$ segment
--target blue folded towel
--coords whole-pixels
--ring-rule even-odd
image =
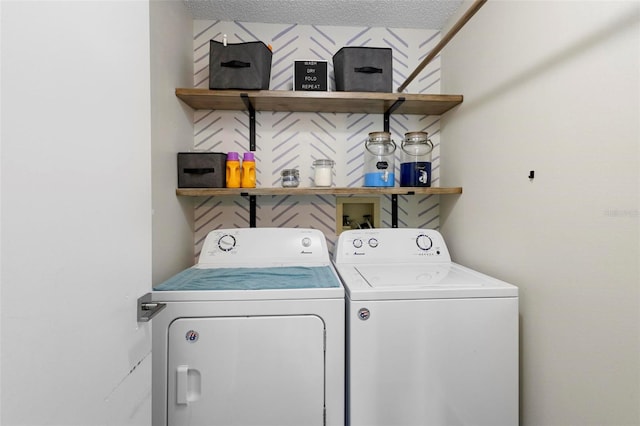
[[[194,267],[182,271],[154,288],[157,291],[210,290],[258,290],[281,289],[328,288],[334,288],[339,287],[339,283],[330,266],[312,267],[303,267],[294,266],[290,267],[238,268],[219,268],[201,269]]]

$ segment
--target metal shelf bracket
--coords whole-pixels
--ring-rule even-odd
[[[249,120],[250,118],[249,126],[249,130],[250,144],[249,151],[255,151],[256,147],[256,130],[255,125],[256,117],[255,110],[247,93],[241,93],[240,95],[249,113]]]
[[[389,133],[390,129],[390,115],[404,102],[406,98],[401,96],[397,98],[397,99],[389,108],[384,114],[384,131]]]
[[[247,93],[241,93],[241,97],[249,113],[249,137],[250,143],[249,150],[252,152],[256,150],[256,117],[255,110]],[[256,195],[250,195],[249,198],[250,208],[250,212],[249,225],[252,229],[256,227],[256,208],[257,210]]]
[[[396,194],[392,194],[391,197],[392,206],[391,213],[392,217],[391,220],[392,224],[392,228],[398,228],[398,195]]]
[[[384,131],[389,133],[390,129],[390,115],[404,102],[406,98],[401,96],[394,102],[384,114]],[[397,194],[391,194],[391,201],[392,205],[391,209],[392,219],[392,228],[398,228],[398,198]]]

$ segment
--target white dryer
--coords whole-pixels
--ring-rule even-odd
[[[152,405],[154,426],[277,425],[344,425],[344,290],[330,260],[324,235],[315,229],[251,228],[212,231],[206,238],[197,264],[154,288],[152,303],[167,306],[153,318],[153,378]]]
[[[452,262],[443,238],[437,231],[414,229],[372,229],[346,231],[340,235],[334,256],[335,266],[343,282],[347,296],[347,424],[354,426],[443,426],[462,425],[515,426],[518,422],[518,289],[514,286],[482,274]]]

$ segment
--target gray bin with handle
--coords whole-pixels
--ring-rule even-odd
[[[336,91],[381,92],[392,93],[392,49],[388,48],[362,47],[342,47],[333,57]]]
[[[222,188],[226,186],[226,164],[227,154],[223,153],[207,152],[179,152],[177,156],[178,176],[178,188]]]
[[[264,43],[259,41],[233,44],[229,43],[225,44],[211,40],[210,45],[209,68],[209,89],[269,90],[272,59],[272,52]]]

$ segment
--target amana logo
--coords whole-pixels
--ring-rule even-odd
[[[199,334],[198,332],[193,330],[190,330],[186,333],[185,338],[189,343],[194,343],[198,340],[199,336]]]

